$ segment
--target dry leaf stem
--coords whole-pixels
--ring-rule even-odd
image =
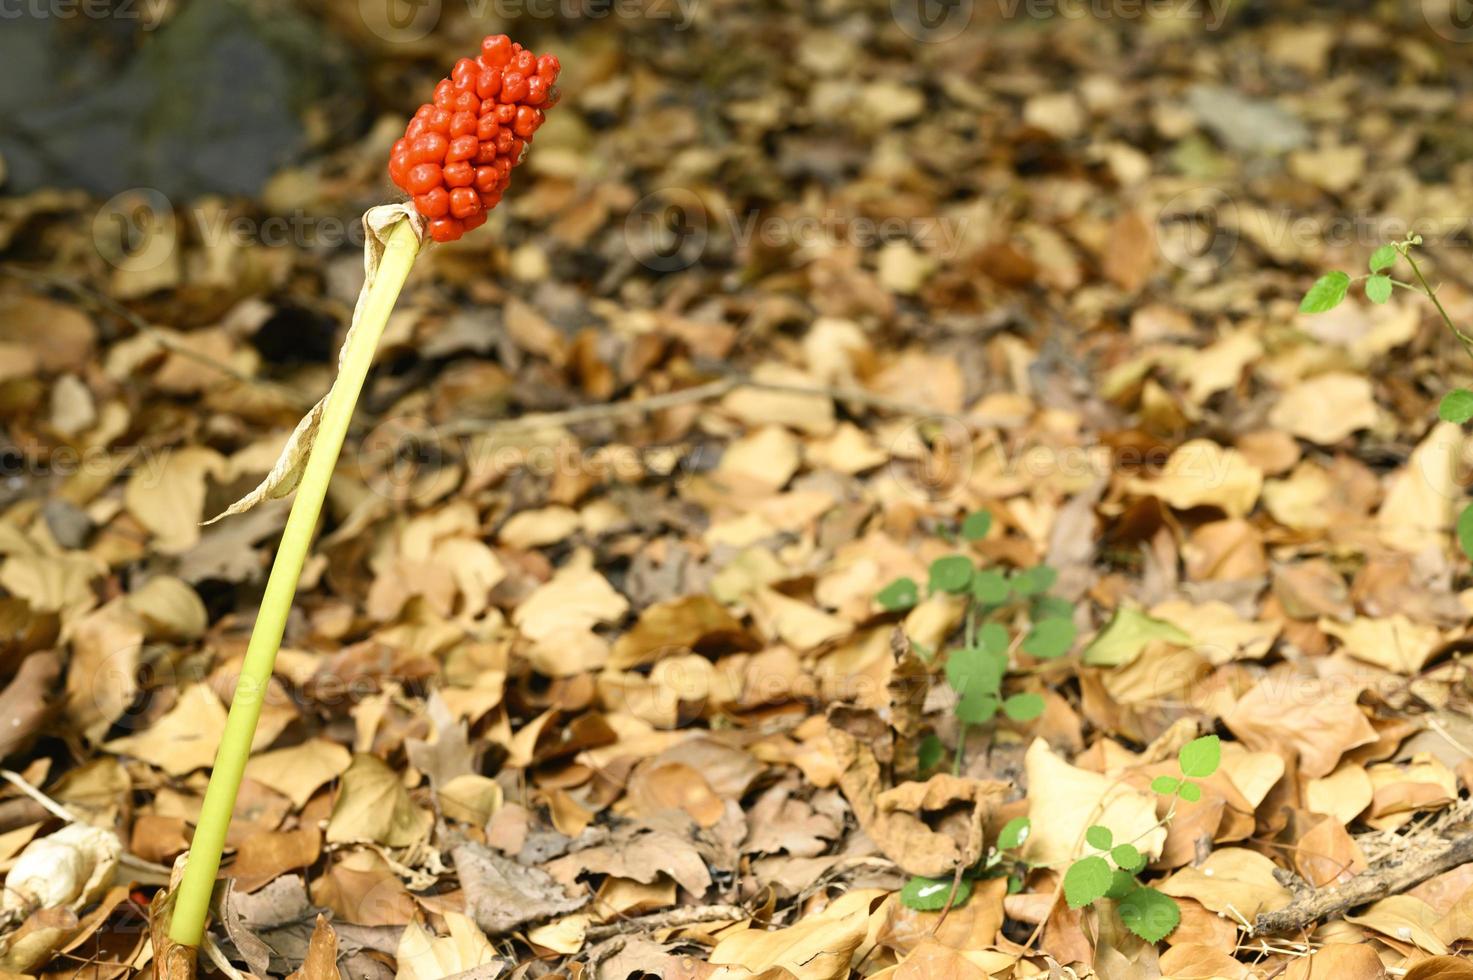
[[[420,247],[413,223],[403,219],[392,228],[376,277],[365,299],[361,320],[344,351],[339,375],[328,396],[323,415],[274,560],[242,667],[180,885],[169,934],[174,943],[197,947],[203,935],[210,896],[220,864],[226,834],[285,626],[333,472],[380,338]]]

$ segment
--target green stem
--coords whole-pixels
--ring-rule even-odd
[[[393,227],[351,344],[344,352],[341,369],[330,393],[274,561],[241,670],[177,896],[169,933],[174,942],[193,947],[200,943],[233,809],[296,589],[346,433],[385,326],[420,247],[413,223],[404,219]]]
[[[1466,353],[1473,359],[1473,337],[1469,337],[1455,325],[1410,253],[1410,249],[1403,249],[1402,254],[1407,261],[1423,291],[1434,305],[1447,327],[1461,343]]]

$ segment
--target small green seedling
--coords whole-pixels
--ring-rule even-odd
[[[960,772],[969,727],[994,723],[999,713],[1017,724],[1032,721],[1044,713],[1045,701],[1036,691],[1005,691],[1010,673],[1018,673],[1013,660],[1018,651],[1043,661],[1060,658],[1072,649],[1076,636],[1072,604],[1048,593],[1058,575],[1046,565],[1011,572],[979,566],[968,553],[956,553],[936,559],[927,571],[926,595],[954,595],[965,599],[962,644],[945,652],[943,670],[948,685],[957,693],[958,733],[952,771]],[[900,897],[910,909],[933,910],[964,902],[974,878],[1007,875],[1011,892],[1020,889],[1028,866],[1015,853],[1026,840],[1031,826],[1026,818],[1018,818],[1002,828],[995,848],[959,880],[967,886],[952,893],[952,879],[913,878]],[[889,612],[905,611],[921,603],[922,589],[913,579],[901,577],[877,593],[876,602]],[[935,771],[946,756],[946,745],[933,733],[923,739],[916,751],[921,772]],[[992,517],[986,510],[966,515],[959,527],[959,538],[969,542],[981,541],[991,531]]]
[[[1071,909],[1078,909],[1101,899],[1115,899],[1122,920],[1131,931],[1146,941],[1159,942],[1180,923],[1180,910],[1172,898],[1138,881],[1137,876],[1145,867],[1148,858],[1136,846],[1141,840],[1159,828],[1171,825],[1178,801],[1195,802],[1201,799],[1201,785],[1193,780],[1210,777],[1220,765],[1221,747],[1218,735],[1209,735],[1191,741],[1180,750],[1178,759],[1181,776],[1161,775],[1150,784],[1153,791],[1172,798],[1166,813],[1154,824],[1131,841],[1116,842],[1110,828],[1094,824],[1085,830],[1084,843],[1098,853],[1079,858],[1068,867],[1063,880],[1064,898]]]
[[[1014,894],[1021,890],[1026,873],[1033,865],[1023,859],[1019,853],[1031,830],[1031,823],[1028,817],[1019,817],[1008,821],[1001,830],[995,843],[983,860],[957,878],[933,878],[913,876],[899,894],[903,905],[917,911],[940,911],[965,904],[972,892],[976,880],[1007,876],[1007,893]]]
[[[947,653],[944,668],[947,681],[960,698],[955,712],[960,725],[954,768],[959,771],[968,727],[991,723],[1000,712],[1014,722],[1032,721],[1042,714],[1046,702],[1034,691],[1003,692],[1015,648],[1038,660],[1057,659],[1070,651],[1076,637],[1072,604],[1047,594],[1058,574],[1046,565],[1006,574],[1000,569],[979,567],[968,553],[956,553],[935,559],[928,571],[926,591],[928,595],[947,594],[965,597],[963,644]],[[909,577],[890,582],[875,597],[879,605],[888,611],[905,611],[921,602],[921,588]],[[960,538],[979,542],[991,531],[992,517],[985,509],[966,516],[960,526]],[[936,768],[944,753],[944,746],[934,734],[924,739],[918,751],[922,771]],[[1020,632],[1012,628],[1022,620],[1028,627]]]
[[[1314,283],[1301,301],[1300,312],[1310,314],[1327,312],[1343,302],[1352,283],[1363,281],[1366,298],[1377,304],[1386,303],[1397,287],[1427,296],[1445,325],[1469,356],[1473,359],[1473,337],[1456,326],[1419,266],[1411,250],[1424,243],[1420,235],[1412,234],[1399,241],[1382,245],[1373,252],[1368,262],[1368,273],[1354,277],[1340,270],[1327,272]],[[1440,401],[1438,413],[1442,420],[1461,425],[1473,420],[1473,390],[1458,388],[1447,392]],[[1462,509],[1456,524],[1457,540],[1466,555],[1473,560],[1473,504]],[[1400,261],[1405,261],[1416,282],[1410,283],[1394,278],[1391,273]]]

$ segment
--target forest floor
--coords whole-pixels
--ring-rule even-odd
[[[356,215],[393,196],[383,165],[421,90],[496,29],[562,58],[564,92],[487,227],[422,256],[395,313],[341,462],[265,704],[202,970],[265,976],[707,978],[989,977],[1370,978],[1473,976],[1447,955],[1473,947],[1472,573],[1456,537],[1473,451],[1438,402],[1473,379],[1473,364],[1428,300],[1407,290],[1305,316],[1300,297],[1327,270],[1363,271],[1378,247],[1420,232],[1419,265],[1454,323],[1473,324],[1472,42],[1437,4],[1117,5],[1060,4],[1051,18],[997,3],[953,4],[938,23],[901,4],[649,2],[634,16],[490,23],[451,3],[424,40],[373,27],[351,2],[320,3],[324,30],[358,51],[374,110],[350,139],[276,174],[257,200],[44,190],[0,198],[0,760],[0,867],[60,859],[46,889],[13,874],[0,901],[2,975],[115,978],[150,969],[148,906],[187,845],[288,500],[202,526],[263,478],[302,411],[325,392],[363,274]]]

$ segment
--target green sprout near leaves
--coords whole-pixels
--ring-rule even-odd
[[[979,568],[970,555],[958,553],[937,558],[928,569],[927,595],[947,594],[966,597],[963,645],[947,654],[944,669],[946,680],[959,697],[956,714],[960,727],[953,770],[960,771],[968,727],[991,723],[1000,712],[1014,723],[1032,721],[1041,715],[1046,705],[1040,693],[1026,691],[1005,695],[1003,688],[1015,648],[1040,661],[1061,657],[1072,648],[1076,635],[1071,604],[1047,594],[1058,576],[1052,568],[1040,566],[1007,574],[995,568]],[[886,611],[905,611],[919,604],[922,594],[917,583],[908,577],[892,581],[877,594],[876,600]],[[984,539],[991,530],[992,516],[985,510],[968,514],[960,524],[960,537],[970,543]],[[933,733],[917,749],[922,770],[936,768],[945,748]],[[1030,627],[1018,638],[1008,628],[1021,616],[1026,616]]]
[[[1121,919],[1134,934],[1149,942],[1159,942],[1180,923],[1180,910],[1173,899],[1158,890],[1140,883],[1137,877],[1148,862],[1136,844],[1159,828],[1168,827],[1174,818],[1178,801],[1195,802],[1201,799],[1201,785],[1193,780],[1210,777],[1218,768],[1222,759],[1219,736],[1209,735],[1192,740],[1180,750],[1178,757],[1181,776],[1161,775],[1152,780],[1152,791],[1172,798],[1167,812],[1149,828],[1130,841],[1116,842],[1110,828],[1100,825],[1088,826],[1083,842],[1097,852],[1075,860],[1068,868],[1063,879],[1064,898],[1071,909],[1079,909],[1101,899],[1115,900]]]
[[[969,728],[993,723],[999,714],[1018,724],[1032,721],[1042,714],[1046,706],[1041,694],[1031,691],[1005,692],[1008,675],[1016,672],[1012,658],[1019,651],[1041,662],[1060,658],[1072,649],[1077,633],[1072,618],[1073,604],[1049,594],[1058,574],[1046,565],[1011,572],[979,566],[968,553],[955,553],[936,559],[927,570],[926,594],[964,597],[962,645],[946,652],[942,672],[958,699],[955,711],[959,727],[952,771],[960,772]],[[1020,890],[1028,865],[1016,854],[1032,829],[1027,818],[1017,818],[1002,828],[996,846],[973,868],[954,879],[912,878],[900,895],[903,903],[916,910],[933,911],[965,903],[975,878],[1008,875],[1010,892]],[[921,603],[922,588],[911,578],[900,578],[886,585],[875,598],[884,610],[901,613]],[[947,752],[944,743],[933,732],[918,745],[917,758],[922,773],[938,769]],[[986,510],[968,514],[960,524],[959,537],[968,543],[983,540],[991,530],[992,518]]]
[[[1404,239],[1378,247],[1368,259],[1368,273],[1355,277],[1337,269],[1320,277],[1303,297],[1299,308],[1301,313],[1312,314],[1327,312],[1342,304],[1352,283],[1363,281],[1366,297],[1377,305],[1387,302],[1395,289],[1402,288],[1424,295],[1430,300],[1450,333],[1457,339],[1469,357],[1473,359],[1473,338],[1455,324],[1425,276],[1411,250],[1423,244],[1421,235],[1411,234]],[[1441,419],[1461,426],[1473,419],[1473,391],[1460,388],[1446,392],[1439,405],[1438,414]],[[1461,510],[1456,523],[1456,537],[1464,553],[1473,560],[1473,504]],[[1415,282],[1407,282],[1394,278],[1390,273],[1400,261],[1406,261]]]
[[[1008,876],[1007,888],[1009,895],[1021,891],[1026,872],[1033,866],[1018,853],[1031,832],[1031,821],[1026,817],[1017,817],[1007,822],[1000,831],[995,844],[978,865],[959,876],[948,878],[912,877],[902,889],[900,899],[905,906],[916,911],[943,911],[948,908],[964,905],[971,896],[975,880]]]

